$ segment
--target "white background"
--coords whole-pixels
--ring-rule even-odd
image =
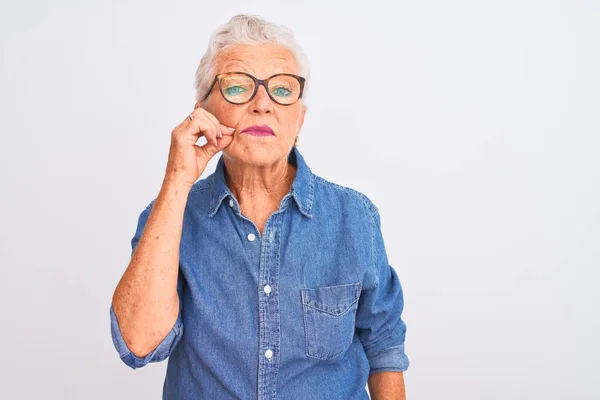
[[[292,28],[311,61],[312,77],[306,100],[309,107],[299,146],[314,173],[367,194],[380,209],[389,262],[397,269],[405,292],[406,350],[412,365],[405,375],[408,399],[447,399],[599,399],[600,346],[598,271],[600,264],[600,4],[596,1],[406,1],[398,2],[298,1],[293,3],[246,1],[110,1],[82,2],[58,0],[0,3],[0,107],[1,257],[0,302],[2,309],[0,385],[4,399],[160,399],[166,362],[133,371],[120,361],[110,338],[109,309],[112,293],[128,262],[138,214],[158,194],[167,158],[171,130],[194,108],[193,76],[213,30],[238,13],[253,13]],[[216,156],[203,175],[214,171]]]

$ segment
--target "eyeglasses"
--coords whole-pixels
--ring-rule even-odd
[[[302,96],[305,82],[305,78],[291,74],[285,73],[276,74],[264,80],[258,79],[248,73],[242,72],[229,72],[217,75],[204,99],[208,98],[215,84],[218,83],[219,89],[224,99],[232,104],[243,104],[252,100],[256,94],[260,85],[264,86],[270,98],[279,105],[291,105],[297,102]]]

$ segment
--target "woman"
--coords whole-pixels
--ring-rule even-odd
[[[404,399],[403,371],[410,365],[403,348],[406,328],[401,318],[403,295],[396,271],[388,264],[376,206],[363,193],[325,180],[311,171],[296,145],[307,108],[301,100],[309,78],[308,63],[290,30],[249,15],[237,15],[213,34],[207,52],[201,60],[196,76],[197,101],[194,110],[172,132],[168,164],[160,192],[141,214],[132,243],[132,258],[115,291],[110,310],[113,342],[123,361],[133,369],[169,358],[163,392],[164,399],[369,399],[366,386],[374,399]],[[196,182],[212,157],[222,151],[214,173]],[[200,147],[194,143],[203,135],[208,142]]]

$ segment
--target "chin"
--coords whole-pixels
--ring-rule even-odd
[[[256,165],[269,165],[279,161],[281,157],[287,156],[287,151],[285,155],[279,151],[278,147],[256,142],[258,143],[249,143],[239,144],[234,148],[228,147],[222,150],[226,155],[240,162]]]

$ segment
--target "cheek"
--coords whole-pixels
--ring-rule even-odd
[[[221,104],[216,107],[215,110],[214,116],[218,119],[221,124],[232,127],[236,127],[240,120],[242,116],[242,111],[240,108],[225,102],[227,104]]]
[[[290,132],[290,134],[295,136],[298,132],[299,126],[301,119],[301,110],[293,110],[295,111],[290,113],[286,115],[285,122],[285,123],[288,128]]]

